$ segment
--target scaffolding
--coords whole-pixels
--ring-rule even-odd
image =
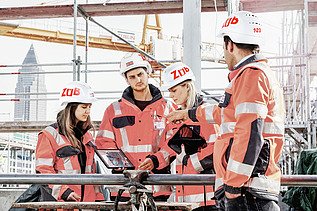
[[[35,155],[34,157],[36,142],[36,137],[29,133],[15,133],[13,137],[6,136],[0,135],[0,174],[10,173],[21,174],[28,174],[35,173]],[[16,184],[7,184],[1,183],[0,187],[14,187]],[[19,186],[22,187],[24,186]]]
[[[308,42],[307,38],[308,28],[307,7],[306,9],[295,11],[283,11],[282,39],[280,43],[279,51],[280,57],[276,60],[280,67],[277,71],[278,78],[283,87],[284,93],[286,111],[285,130],[285,144],[282,159],[282,169],[284,174],[289,174],[293,173],[295,168],[297,159],[300,152],[304,149],[316,148],[316,126],[312,120],[310,93],[310,82],[312,77],[310,71],[309,61],[310,57],[308,50]]]
[[[284,11],[283,14],[282,33],[283,33],[280,43],[278,56],[269,58],[269,60],[276,62],[271,68],[276,71],[276,75],[283,87],[287,114],[286,117],[286,132],[284,152],[281,161],[283,174],[293,174],[296,161],[301,150],[316,147],[316,129],[317,125],[316,118],[313,113],[316,109],[311,105],[310,98],[310,83],[311,79],[310,64],[311,60],[316,59],[316,55],[311,55],[308,49],[308,44],[307,35],[309,27],[308,20],[308,7],[309,1],[305,0],[302,8],[291,11]],[[74,48],[73,61],[68,63],[34,64],[32,66],[54,67],[54,71],[42,72],[18,72],[8,71],[7,69],[18,67],[22,67],[22,65],[2,65],[1,68],[7,71],[0,71],[0,75],[35,74],[72,74],[74,80],[79,80],[83,74],[86,82],[88,79],[88,75],[94,73],[112,73],[118,71],[118,62],[88,62],[88,48],[91,44],[88,33],[88,21],[91,20],[100,27],[106,28],[92,19],[90,14],[85,12],[85,7],[77,7],[76,2],[74,0],[75,15],[78,12],[83,15],[86,21],[86,34],[80,39],[81,45],[85,45],[86,50],[85,61],[81,61],[81,58],[76,55],[76,46],[78,43],[75,26],[73,36]],[[8,158],[16,158],[14,164],[18,163],[18,151],[22,152],[21,156],[31,158],[34,151],[35,145],[30,145],[28,149],[23,142],[14,142],[15,138],[1,138],[0,147],[2,158],[5,153]],[[0,93],[0,96],[10,96],[5,98],[1,97],[0,101],[42,101],[57,100],[57,92],[40,93],[36,92],[30,93],[19,93],[20,98],[10,98],[18,94],[12,92]],[[0,123],[0,132],[5,133],[21,131],[28,132],[41,130],[48,122],[6,122]],[[111,100],[119,98],[121,90],[113,91],[96,91],[97,97],[104,100]],[[212,64],[220,59],[219,48],[214,47],[216,57],[207,61],[202,69],[213,69]],[[204,92],[217,97],[223,90],[211,89],[203,90]],[[159,83],[161,73],[158,67],[152,74],[152,78]],[[157,61],[162,67],[166,63],[170,63],[175,61]],[[8,170],[8,173],[19,172],[18,168]],[[133,45],[128,46],[124,45],[126,49],[142,50],[133,48]],[[29,160],[25,160],[26,162],[21,166],[29,166]],[[23,96],[38,96],[34,99]],[[40,98],[44,95],[48,95],[50,98]],[[95,68],[99,65],[103,65],[103,68]],[[223,64],[223,67],[216,67],[215,69],[225,68]],[[100,122],[96,122],[96,130]],[[152,59],[155,60],[151,55],[147,55]],[[12,24],[6,27],[14,27]],[[63,70],[56,70],[59,68],[63,68]],[[74,16],[75,23],[77,16]],[[204,6],[207,1],[203,1]],[[13,150],[11,154],[10,149]],[[148,49],[148,47],[142,49]]]

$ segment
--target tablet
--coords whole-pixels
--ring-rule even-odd
[[[97,151],[101,160],[107,167],[111,169],[118,168],[134,169],[135,168],[131,161],[128,159],[122,151],[121,149],[98,149]]]

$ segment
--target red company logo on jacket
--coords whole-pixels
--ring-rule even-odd
[[[64,88],[62,93],[62,97],[68,96],[79,95],[80,95],[80,89],[78,88],[71,89],[69,88]]]

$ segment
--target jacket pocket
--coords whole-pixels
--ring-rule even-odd
[[[121,116],[123,117],[118,117],[114,118],[112,123],[114,127],[118,129],[118,128],[122,128],[127,126],[131,126],[135,124],[135,116]]]
[[[71,146],[65,146],[61,148],[56,151],[56,156],[60,158],[71,157],[69,156],[78,155],[80,152],[80,150]]]

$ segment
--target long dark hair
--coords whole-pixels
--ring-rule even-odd
[[[82,131],[86,131],[93,127],[91,122],[90,115],[85,122],[79,121],[76,126],[76,120],[75,112],[77,108],[81,103],[68,103],[66,107],[57,114],[57,121],[59,128],[60,132],[68,138],[74,148],[75,147],[81,150],[81,145],[80,140],[77,139],[73,130],[76,127]]]

